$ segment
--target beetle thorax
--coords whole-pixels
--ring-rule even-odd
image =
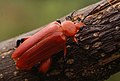
[[[61,24],[64,34],[67,36],[74,36],[76,34],[77,30],[77,28],[75,24],[71,21],[65,21]]]

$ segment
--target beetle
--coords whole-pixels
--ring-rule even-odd
[[[66,42],[68,37],[73,37],[74,41],[76,41],[76,38],[75,40],[74,36],[77,32],[81,26],[84,26],[84,23],[80,22],[82,23],[75,23],[71,21],[65,21],[62,23],[61,24],[55,21],[56,22],[51,23],[46,27],[41,30],[32,36],[27,39],[23,39],[26,40],[21,44],[18,47],[14,52],[12,55],[12,57],[15,61],[16,59],[16,66],[20,69],[27,70],[31,69],[34,65],[40,62],[42,62],[43,65],[41,65],[40,70],[41,71],[45,72],[47,71],[48,68],[45,69],[45,71],[43,69],[43,67],[49,67],[51,63],[50,62],[50,57],[55,54],[62,50],[63,48],[64,50],[64,56],[66,56]]]
[[[29,37],[23,38],[17,41],[17,47],[15,51],[13,52],[12,57],[16,63],[16,67],[22,70],[29,70],[34,66],[37,64],[40,64],[39,71],[43,73],[46,73],[50,67],[51,65],[51,56],[52,56],[60,51],[64,49],[64,57],[66,57],[66,46],[67,38],[72,37],[75,42],[77,43],[77,41],[75,37],[75,34],[79,31],[81,27],[85,26],[85,24],[84,23],[80,21],[81,22],[74,22],[74,18],[72,18],[74,11],[71,15],[71,16],[66,17],[66,20],[62,22],[59,20],[53,22],[48,25],[44,28],[33,35]],[[85,19],[84,17],[83,21]],[[88,14],[89,15],[91,12]]]

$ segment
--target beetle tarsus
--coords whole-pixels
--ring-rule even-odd
[[[61,23],[60,19],[57,19],[56,22],[60,23],[61,25]]]
[[[77,39],[74,37],[76,36],[72,37],[73,41],[76,43],[78,43]]]
[[[19,39],[16,41],[16,47],[20,47],[18,46],[23,43],[26,39],[30,38],[32,36],[27,36],[27,37]]]
[[[22,43],[25,41],[23,37],[22,39],[18,39],[16,42],[16,47],[17,47]]]
[[[72,17],[70,16],[68,16],[64,19],[68,20],[72,20]]]

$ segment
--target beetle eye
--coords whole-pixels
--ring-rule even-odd
[[[83,25],[82,28],[81,26],[79,30],[82,31],[84,27]]]

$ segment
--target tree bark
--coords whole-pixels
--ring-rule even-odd
[[[78,39],[78,44],[72,42],[70,38],[67,42],[67,55],[65,59],[63,57],[63,51],[60,52],[56,54],[52,57],[53,62],[51,67],[49,71],[48,72],[44,74],[38,73],[36,69],[38,67],[36,66],[30,71],[22,71],[16,70],[14,61],[11,59],[11,55],[15,49],[16,44],[16,40],[23,37],[31,35],[35,33],[41,29],[42,28],[39,28],[33,31],[24,34],[5,41],[0,43],[0,81],[70,81],[103,81],[107,79],[112,75],[120,71],[120,1],[118,0],[111,0],[110,3],[105,0],[103,0],[99,2],[82,9],[75,12],[74,17],[77,17],[82,15],[82,17],[86,16],[89,12],[95,8],[95,6],[100,5],[85,19],[84,23],[87,25],[76,34],[77,41]],[[61,17],[61,21],[64,21],[66,16],[62,18]]]

